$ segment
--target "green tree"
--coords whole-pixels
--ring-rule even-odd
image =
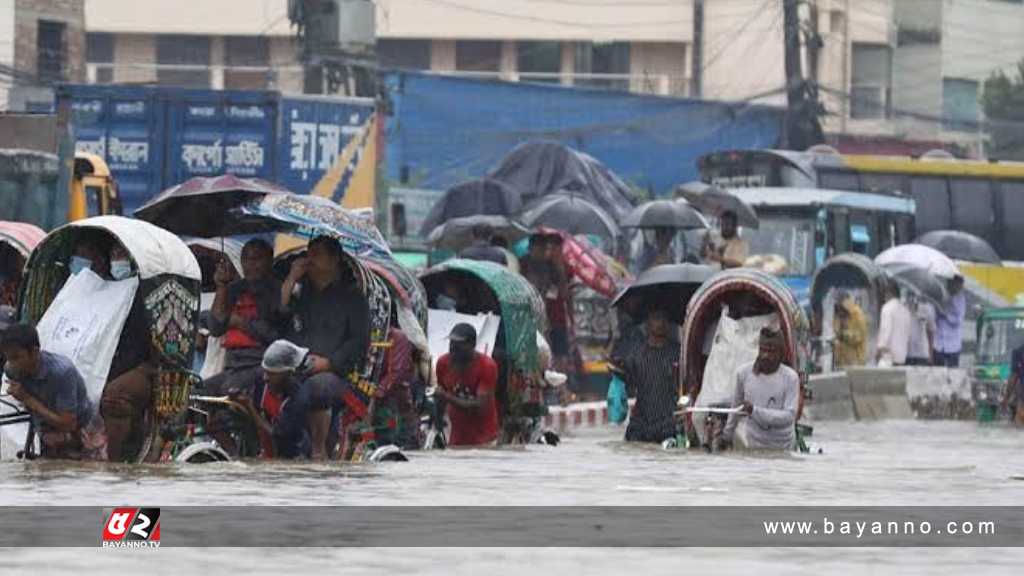
[[[1017,64],[1016,78],[1009,76],[1001,70],[985,81],[982,101],[983,108],[989,122],[992,139],[991,157],[1004,159],[1024,160],[1024,60]]]

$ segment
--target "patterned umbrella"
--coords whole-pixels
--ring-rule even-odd
[[[258,179],[243,179],[230,174],[216,177],[196,177],[165,190],[134,212],[134,216],[179,235],[205,238],[264,233],[279,229],[278,223],[258,218],[247,218],[245,214],[235,210],[244,204],[269,196],[290,195],[288,190],[276,184]]]
[[[563,231],[545,227],[541,227],[538,232],[542,234],[556,235],[562,238],[562,255],[571,273],[585,285],[600,294],[608,298],[612,298],[625,286],[632,282],[633,278],[625,268],[612,258],[582,238],[574,237]]]

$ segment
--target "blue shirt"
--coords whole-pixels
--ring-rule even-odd
[[[26,391],[54,412],[72,412],[76,415],[78,427],[84,427],[92,417],[92,405],[88,397],[84,381],[71,360],[62,355],[41,350],[40,364],[36,375],[28,377],[13,377],[8,371],[7,378],[20,383]],[[36,425],[46,429],[45,422],[36,417]]]
[[[966,311],[965,295],[961,292],[951,298],[943,310],[938,311],[936,318],[936,331],[934,343],[935,352],[951,354],[960,353],[962,348],[962,338],[961,329]]]

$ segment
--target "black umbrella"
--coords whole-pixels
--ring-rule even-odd
[[[943,280],[931,273],[928,269],[910,264],[892,264],[884,267],[885,272],[898,284],[920,296],[929,300],[939,308],[943,306],[948,297]]]
[[[759,219],[754,208],[726,189],[698,182],[692,182],[679,186],[676,191],[676,195],[688,201],[691,205],[705,213],[720,218],[725,212],[731,212],[737,215],[737,221],[740,226],[755,229],[759,228]]]
[[[705,218],[695,209],[686,202],[679,200],[656,200],[640,205],[627,215],[620,225],[625,228],[668,228],[689,230],[696,229],[705,229],[709,227]]]
[[[620,230],[613,217],[600,207],[572,193],[564,192],[544,197],[526,207],[520,217],[521,222],[531,228],[545,226],[564,231],[571,235],[588,234],[599,236],[608,240],[613,244],[620,234]]]
[[[916,243],[931,247],[941,252],[952,259],[957,260],[990,264],[1001,264],[1001,259],[994,249],[984,239],[965,232],[952,230],[939,230],[926,233],[917,239]]]
[[[257,179],[245,179],[230,175],[214,177],[196,177],[165,190],[134,212],[134,216],[178,235],[206,238],[262,233],[285,229],[285,225],[248,215],[237,209],[248,203],[257,201],[267,196],[289,194],[288,190],[273,183]]]
[[[512,217],[520,212],[522,205],[520,194],[513,188],[502,182],[486,178],[466,182],[449,189],[434,205],[423,222],[420,233],[426,237],[436,228],[454,219],[480,215]]]
[[[636,281],[617,295],[611,304],[616,307],[642,302],[654,307],[663,303],[669,304],[667,310],[673,321],[681,324],[685,316],[685,310],[690,299],[699,287],[715,273],[714,269],[708,266],[692,264],[672,264],[653,267],[640,274]]]
[[[529,230],[521,224],[512,219],[502,216],[475,215],[449,220],[434,228],[427,237],[427,243],[435,247],[452,250],[457,250],[467,247],[474,242],[473,231],[477,226],[488,226],[494,234],[505,237],[511,243],[518,241],[529,234]]]

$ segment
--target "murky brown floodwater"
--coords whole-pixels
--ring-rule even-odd
[[[142,467],[13,462],[0,464],[0,502],[6,505],[114,505],[128,503],[155,506],[188,505],[682,505],[1012,505],[1024,502],[1024,433],[1011,428],[970,423],[909,421],[873,423],[817,423],[813,440],[825,449],[823,454],[777,456],[667,452],[655,446],[627,445],[620,441],[621,429],[585,430],[556,447],[411,453],[410,463],[340,466],[336,465],[241,463]],[[634,569],[657,574],[696,569],[750,572],[763,565],[790,574],[869,573],[960,574],[978,567],[1019,572],[1024,555],[1016,551],[976,549],[805,549],[638,550],[594,549],[556,550],[497,549],[329,550],[234,550],[166,549],[158,551],[27,550],[6,552],[3,573],[111,574],[112,566],[156,574],[165,568],[290,573],[313,571],[328,559],[347,574],[368,571],[474,574],[529,570],[567,574],[620,574]]]

